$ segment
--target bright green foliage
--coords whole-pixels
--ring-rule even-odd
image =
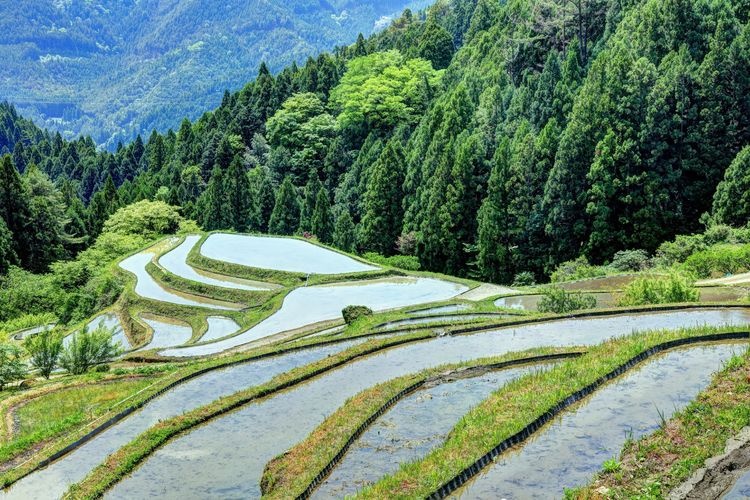
[[[718,277],[750,271],[750,244],[740,245],[719,244],[709,247],[704,250],[692,254],[685,260],[684,269],[700,278]]]
[[[60,356],[60,365],[71,374],[81,374],[87,372],[90,367],[97,364],[109,362],[121,353],[121,347],[114,344],[112,338],[114,330],[103,327],[99,327],[91,331],[85,329],[74,334],[71,340],[63,350]]]
[[[400,235],[403,217],[402,198],[402,192],[401,188],[404,178],[403,170],[405,161],[403,148],[398,138],[388,142],[386,148],[371,168],[369,172],[367,187],[363,197],[362,212],[362,218],[357,239],[359,248],[386,255],[394,254],[396,238]]]
[[[103,228],[103,233],[116,234],[126,236],[139,236],[150,240],[166,234],[172,234],[178,232],[184,224],[184,220],[180,215],[176,208],[163,202],[153,202],[144,200],[120,209],[107,220]]]
[[[750,146],[746,146],[737,156],[725,172],[724,179],[717,188],[714,198],[713,211],[718,220],[727,224],[738,225],[744,225],[750,222]]]
[[[367,316],[371,316],[373,312],[369,307],[363,306],[350,305],[346,307],[342,310],[342,315],[347,325],[351,324],[359,318]]]
[[[348,252],[352,252],[356,250],[356,231],[354,223],[348,211],[342,211],[336,218],[333,236],[333,245],[340,249]]]
[[[328,195],[325,189],[321,187],[317,194],[315,207],[312,216],[311,228],[312,232],[321,242],[328,243],[332,242],[333,232],[333,226],[330,203],[328,199]]]
[[[63,348],[63,339],[61,334],[54,330],[45,330],[37,334],[31,336],[25,340],[24,347],[29,354],[31,363],[40,373],[45,378],[49,379],[51,373],[57,366],[59,358]]]
[[[430,62],[420,58],[407,59],[395,49],[385,52],[378,52],[354,59],[347,64],[347,70],[338,86],[331,92],[330,103],[339,112],[337,120],[342,129],[362,130],[366,127],[372,129],[389,129],[401,122],[413,123],[425,109],[428,99],[430,88],[434,88],[439,84],[442,73],[433,69]]]
[[[288,172],[279,172],[279,175],[291,174],[295,183],[300,183],[311,169],[318,173],[322,172],[325,158],[335,133],[336,124],[334,118],[325,112],[325,108],[319,97],[313,93],[302,93],[294,95],[284,102],[280,110],[269,119],[266,125],[269,142],[273,147],[282,147],[291,153],[291,162]]]
[[[269,221],[269,230],[270,234],[289,235],[294,234],[299,226],[300,218],[300,203],[297,191],[292,182],[290,177],[286,177],[280,187],[277,193],[274,208]]]
[[[627,306],[635,306],[649,304],[682,303],[689,302],[699,302],[700,294],[693,281],[683,276],[676,274],[672,274],[667,277],[663,276],[645,277],[635,280],[626,287],[620,300],[620,305]]]
[[[367,252],[362,255],[367,260],[378,264],[385,265],[411,271],[417,271],[421,269],[420,261],[415,256],[405,255],[393,255],[387,257],[374,252]]]
[[[539,312],[562,314],[580,310],[596,308],[596,298],[592,295],[579,292],[569,292],[558,286],[547,286],[542,291],[543,296],[539,302],[538,307]]]
[[[0,344],[0,391],[4,389],[6,385],[24,377],[26,373],[26,367],[22,360],[22,351],[16,346],[8,344]]]
[[[607,274],[607,269],[603,267],[591,265],[585,257],[578,257],[580,258],[560,264],[557,268],[551,275],[551,281],[554,283],[600,277]]]

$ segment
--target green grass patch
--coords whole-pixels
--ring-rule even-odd
[[[14,421],[13,435],[0,448],[0,462],[5,462],[26,451],[39,443],[58,436],[97,418],[108,411],[113,405],[153,383],[155,378],[147,377],[128,377],[112,380],[94,380],[87,383],[63,388],[20,402],[8,409],[6,416]]]

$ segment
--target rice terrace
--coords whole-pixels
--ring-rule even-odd
[[[0,500],[195,499],[729,500],[750,499],[750,0],[0,0]]]
[[[103,371],[79,376],[57,375],[24,391],[5,395],[3,498],[19,498],[270,497],[417,496],[475,498],[559,494],[586,497],[617,490],[622,496],[657,483],[676,487],[690,472],[660,456],[687,444],[692,431],[684,422],[706,417],[700,409],[706,400],[716,398],[723,418],[712,424],[709,441],[687,451],[695,464],[723,450],[724,441],[739,430],[750,396],[747,355],[750,308],[739,301],[747,292],[739,285],[706,285],[693,303],[652,306],[603,306],[568,314],[538,313],[539,286],[509,288],[368,262],[304,239],[215,233],[167,237],[119,261],[117,269],[129,282],[118,302],[87,322],[108,332],[124,349]],[[638,274],[616,274],[609,277],[559,283],[561,289],[619,297]],[[33,416],[24,410],[62,400],[75,394],[65,411],[83,416],[68,424],[66,413]],[[349,305],[368,311],[346,323],[340,312]]]

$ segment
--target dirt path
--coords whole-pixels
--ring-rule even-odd
[[[700,500],[710,498],[719,498],[730,489],[738,478],[750,468],[750,427],[745,427],[737,436],[728,440],[724,454],[707,460],[704,468],[699,470],[690,478],[671,492],[669,496],[669,500]]]
[[[700,286],[715,285],[723,285],[746,284],[750,284],[750,273],[743,273],[722,278],[702,280],[695,283]]]
[[[516,294],[522,293],[520,291],[507,287],[491,284],[482,284],[480,286],[470,290],[456,297],[458,299],[473,301],[480,301],[494,296]]]

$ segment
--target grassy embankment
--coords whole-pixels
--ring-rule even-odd
[[[523,366],[512,362],[542,356],[568,354],[572,356],[583,351],[583,348],[538,348],[520,352],[508,353],[504,355],[437,367],[394,379],[365,390],[350,399],[338,410],[326,419],[310,436],[290,450],[271,461],[265,469],[261,484],[264,496],[268,498],[283,498],[296,497],[301,494],[315,478],[346,446],[348,441],[362,430],[367,421],[386,404],[395,397],[416,384],[425,382],[438,376],[459,375],[460,371],[468,368],[479,369],[475,374],[480,376],[482,367],[488,368],[501,363],[507,363],[507,368]],[[540,365],[550,361],[530,361],[526,364],[535,364]]]
[[[585,355],[578,359],[564,363],[546,372],[529,375],[510,383],[472,410],[454,427],[445,443],[421,460],[403,465],[397,473],[386,477],[361,492],[363,498],[382,498],[386,496],[413,497],[425,497],[438,489],[500,443],[514,435],[572,394],[583,389],[651,347],[668,341],[700,336],[720,332],[744,331],[743,328],[704,328],[642,333],[609,341],[593,348]]]
[[[636,441],[627,441],[613,471],[603,472],[588,486],[568,492],[569,498],[664,498],[674,488],[687,479],[711,457],[723,453],[726,441],[750,423],[750,353],[736,358],[715,375],[710,386],[699,395],[690,405],[678,413],[657,431]]]

